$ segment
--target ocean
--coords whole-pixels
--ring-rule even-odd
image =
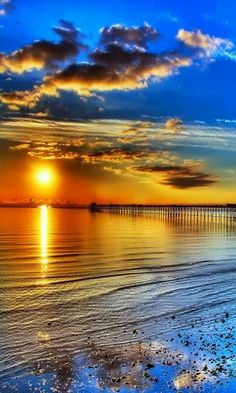
[[[207,392],[232,393],[236,391],[235,353],[236,307],[236,222],[218,214],[207,217],[203,215],[169,216],[165,214],[139,214],[91,213],[87,210],[42,208],[0,208],[0,392],[38,393],[113,392]]]

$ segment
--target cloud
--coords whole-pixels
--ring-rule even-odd
[[[161,79],[173,74],[180,67],[188,66],[192,63],[190,59],[172,54],[157,55],[147,52],[140,51],[139,49],[128,50],[116,44],[108,45],[105,50],[95,50],[90,56],[94,63],[73,64],[69,66],[64,70],[52,76],[49,76],[44,79],[44,83],[41,88],[41,92],[50,95],[56,95],[59,90],[70,90],[75,92],[80,95],[89,95],[93,92],[100,92],[116,90],[129,90],[146,87],[151,78]]]
[[[71,64],[63,70],[53,75],[46,76],[42,84],[35,88],[30,92],[26,90],[24,98],[24,92],[15,92],[16,98],[20,95],[21,101],[18,106],[28,106],[28,103],[37,103],[43,95],[52,96],[59,96],[60,90],[72,91],[81,96],[89,96],[95,92],[104,92],[116,90],[121,90],[125,91],[134,89],[145,88],[151,80],[159,80],[173,74],[181,67],[188,67],[191,63],[191,59],[179,56],[174,53],[170,53],[158,55],[142,51],[136,48],[130,51],[116,44],[107,46],[104,51],[98,50],[94,51],[91,55],[92,63]],[[6,105],[10,104],[15,94],[2,93],[0,97],[0,101]]]
[[[73,143],[69,141],[65,142],[34,142],[26,143],[14,144],[10,146],[10,150],[15,151],[22,151],[26,152],[28,156],[36,158],[43,160],[74,160],[80,157],[81,145],[82,147],[84,142],[81,138],[81,140],[77,140],[77,142]]]
[[[152,127],[153,127],[154,123],[147,121],[139,121],[133,124],[132,125],[132,126],[128,128],[123,130],[122,133],[125,134],[133,135],[142,133]]]
[[[78,36],[79,33],[81,38],[83,36],[74,26],[71,22],[67,21],[61,19],[60,22],[59,26],[53,28],[54,32],[60,36],[62,41],[70,42],[74,43],[77,42]]]
[[[0,0],[0,16],[4,16],[8,14],[9,11],[13,8],[14,8],[13,0]]]
[[[183,121],[181,119],[177,118],[170,118],[172,119],[168,119],[165,123],[165,128],[171,130],[175,131],[173,132],[178,132],[183,129]]]
[[[33,108],[36,104],[40,98],[40,94],[37,93],[37,89],[33,91],[21,91],[3,92],[0,97],[0,102],[3,104],[7,105],[10,109],[14,110],[18,110],[21,106],[26,106],[29,108]]]
[[[124,170],[129,168],[135,162],[137,166],[146,163],[160,162],[165,165],[169,164],[175,160],[174,154],[157,146],[152,146],[152,142],[145,135],[145,142],[138,135],[130,140],[125,140],[122,132],[125,127],[133,125],[141,129],[147,127],[148,122],[135,122],[131,121],[125,122],[111,122],[101,121],[81,123],[61,122],[57,122],[47,119],[15,118],[15,119],[1,122],[2,135],[6,132],[9,138],[9,130],[14,129],[14,134],[18,137],[12,139],[13,144],[11,150],[24,150],[26,154],[42,159],[61,158],[70,154],[70,157],[79,157],[84,163],[99,164],[106,162],[117,164]],[[47,134],[47,142],[38,141],[38,133]]]
[[[184,43],[186,45],[190,47],[202,49],[207,56],[209,57],[215,54],[225,52],[223,51],[233,49],[234,45],[231,40],[218,37],[211,36],[207,34],[202,33],[201,30],[192,31],[188,31],[183,29],[180,29],[177,34],[177,39]]]
[[[81,41],[81,34],[71,23],[61,20],[59,26],[54,28],[55,33],[60,36],[61,40],[57,43],[45,40],[37,41],[16,51],[9,55],[0,54],[0,73],[11,72],[21,74],[26,71],[34,69],[55,68],[60,63],[73,58],[77,55],[81,49],[86,47]]]
[[[159,36],[159,32],[147,23],[146,23],[142,26],[138,27],[134,26],[130,27],[126,27],[120,24],[116,24],[109,27],[104,27],[100,29],[100,39],[101,43],[105,45],[113,43],[124,45],[136,46],[140,48],[147,48],[147,41],[153,41]]]
[[[236,145],[235,131],[226,131],[218,126],[216,138],[216,127],[188,125],[189,133],[181,133],[177,138],[163,139],[163,123],[151,123],[147,122],[106,120],[77,122],[57,121],[48,119],[11,117],[1,119],[1,135],[2,139],[8,140],[11,151],[16,156],[27,156],[36,160],[60,160],[62,166],[64,160],[66,165],[83,166],[99,173],[105,171],[120,173],[122,178],[128,177],[133,179],[137,182],[145,182],[154,188],[158,185],[159,189],[182,190],[193,190],[198,187],[214,188],[219,179],[225,183],[232,184],[234,173],[227,172],[233,168]],[[131,139],[124,140],[123,130],[132,128],[140,130],[145,129],[145,140],[139,138],[139,134],[125,135]],[[219,168],[218,163],[219,152],[227,151],[228,161],[222,163],[223,167]],[[186,155],[190,156],[194,153],[194,157],[202,158],[202,160],[185,160]],[[211,157],[210,168],[206,166],[210,155]],[[43,135],[43,139],[38,137]]]
[[[22,150],[26,150],[30,148],[30,144],[28,143],[20,143],[22,144],[18,144],[16,145],[10,146],[10,150],[17,151]]]
[[[170,52],[157,53],[151,52],[148,48],[148,42],[155,40],[159,34],[156,29],[147,24],[139,27],[132,26],[114,25],[110,27],[103,27],[100,31],[100,36],[97,48],[89,53],[87,62],[69,64],[66,68],[44,76],[42,83],[29,91],[20,91],[1,93],[0,102],[14,109],[24,106],[31,108],[39,102],[42,96],[58,97],[61,91],[72,91],[84,98],[98,92],[106,92],[116,90],[129,90],[145,88],[151,81],[156,82],[177,72],[180,67],[189,67],[192,63],[192,59],[174,51]],[[34,69],[53,69],[63,62],[75,57],[85,45],[81,42],[82,36],[74,26],[69,22],[61,20],[59,25],[52,30],[60,37],[61,41],[57,43],[43,40],[35,42],[9,55],[0,54],[0,72],[10,71],[16,73],[21,73]]]
[[[4,92],[0,94],[0,102],[13,110],[17,110],[21,107],[32,107],[38,104],[43,96],[54,97],[59,97],[62,91],[72,91],[84,99],[100,92],[121,91],[126,91],[146,88],[151,83],[159,83],[162,79],[177,73],[181,67],[189,67],[196,59],[210,57],[228,50],[227,57],[234,56],[229,51],[234,46],[230,40],[217,37],[212,37],[198,30],[194,32],[182,29],[178,31],[177,38],[191,49],[187,56],[182,48],[177,51],[154,52],[149,49],[148,44],[152,41],[156,40],[159,35],[158,31],[148,24],[138,27],[134,26],[128,27],[119,24],[108,27],[103,27],[100,31],[97,49],[87,51],[87,61],[70,63],[67,62],[76,57],[82,49],[87,48],[82,42],[83,35],[69,22],[61,20],[59,25],[52,30],[61,38],[58,43],[44,40],[35,42],[9,55],[0,54],[0,72],[10,71],[16,73],[22,73],[34,68],[38,69],[51,70],[50,74],[44,74],[41,84],[34,86],[32,90]],[[172,129],[176,132],[181,129],[181,119],[170,119],[166,124],[166,128]],[[65,62],[64,69],[57,68]]]
[[[31,157],[43,160],[76,160],[81,164],[92,164],[114,173],[126,176],[133,176],[139,173],[144,176],[150,174],[154,176],[155,180],[157,179],[159,184],[181,190],[198,187],[204,187],[213,185],[217,180],[217,178],[201,170],[201,165],[200,161],[184,160],[179,164],[180,157],[176,157],[170,151],[153,148],[146,146],[130,144],[120,146],[118,141],[106,140],[105,136],[94,143],[87,137],[78,138],[74,142],[69,140],[58,142],[25,142],[12,144],[10,150],[18,152],[24,152]]]
[[[158,153],[152,152],[148,149],[144,149],[138,146],[127,145],[127,146],[118,147],[109,148],[111,147],[105,148],[101,148],[98,150],[93,151],[88,154],[83,156],[85,162],[95,163],[98,162],[117,162],[121,163],[128,160],[129,161],[141,160],[142,159],[149,160],[154,157],[156,158]]]
[[[180,189],[186,189],[196,187],[203,187],[211,185],[216,182],[216,178],[212,176],[197,169],[196,165],[193,161],[193,163],[184,163],[180,165],[156,165],[148,166],[150,165],[139,166],[134,168],[136,171],[155,174],[159,174],[164,175],[160,182],[161,184],[169,186],[173,188]]]

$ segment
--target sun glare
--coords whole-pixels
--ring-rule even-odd
[[[38,182],[44,185],[47,185],[51,183],[52,181],[52,174],[50,170],[40,170],[37,174],[37,178]]]

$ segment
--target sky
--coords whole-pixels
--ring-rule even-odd
[[[131,203],[236,203],[235,167],[236,161],[236,24],[236,3],[232,0],[200,0],[196,3],[183,0],[148,0],[141,2],[120,0],[119,2],[104,1],[50,0],[0,0],[0,201],[10,201],[43,200],[85,203],[93,201]],[[50,181],[46,184],[40,183],[38,174],[43,171],[50,173]]]

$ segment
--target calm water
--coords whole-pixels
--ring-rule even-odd
[[[236,261],[236,222],[226,221],[221,217],[207,219],[190,216],[183,219],[160,216],[135,216],[98,213],[92,214],[86,211],[43,208],[35,209],[0,209],[0,392],[61,392],[65,393],[109,391],[134,392],[231,392],[236,392],[235,373]]]

